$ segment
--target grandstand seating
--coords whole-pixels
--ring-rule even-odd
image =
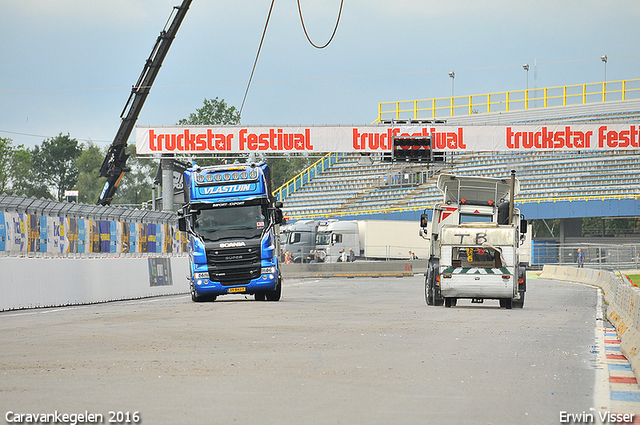
[[[568,197],[572,198],[613,196],[626,197],[640,196],[640,153],[634,151],[562,152],[541,151],[537,152],[516,152],[450,153],[446,163],[435,170],[413,165],[409,171],[402,168],[404,164],[382,162],[380,157],[372,156],[372,165],[359,164],[359,154],[344,155],[333,165],[284,199],[284,210],[287,216],[294,218],[311,217],[326,217],[334,215],[357,213],[368,211],[418,209],[429,208],[442,197],[435,185],[438,173],[447,172],[462,175],[472,175],[492,177],[508,177],[511,169],[516,170],[521,188],[520,194],[516,197],[516,202],[533,202]]]
[[[443,172],[469,176],[508,177],[511,170],[516,170],[521,190],[515,202],[537,202],[573,199],[616,197],[640,197],[640,152],[630,151],[566,151],[447,153],[447,162],[433,167],[383,162],[380,156],[371,155],[372,165],[359,164],[360,154],[341,154],[336,162],[309,178],[307,182],[284,197],[282,190],[279,199],[283,201],[286,215],[293,218],[315,217],[430,208],[443,197],[436,187],[437,174]],[[430,119],[445,116],[448,125],[493,125],[509,123],[557,122],[636,122],[640,116],[640,79],[635,79],[470,96],[380,103],[377,121],[397,119]],[[439,101],[445,101],[445,105],[436,107]]]

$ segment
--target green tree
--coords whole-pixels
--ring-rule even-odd
[[[42,181],[46,182],[49,187],[53,189],[55,198],[61,201],[64,199],[64,191],[72,189],[76,185],[78,176],[78,170],[76,164],[76,159],[81,155],[81,149],[76,139],[72,139],[69,135],[63,135],[61,133],[56,137],[43,141],[41,146],[36,145],[32,151],[32,159],[38,175]]]
[[[205,98],[201,108],[197,108],[195,113],[191,113],[187,119],[182,119],[178,121],[177,125],[236,125],[240,123],[239,111],[233,106],[228,106],[224,99],[219,100],[217,96],[214,100]],[[218,165],[224,163],[234,157],[238,157],[238,155],[224,154],[213,154],[214,158],[201,158],[197,159],[197,163],[201,166],[205,166]],[[190,162],[190,157],[180,155],[175,158],[185,162]],[[248,155],[240,155],[240,157],[248,157]]]
[[[239,113],[234,106],[229,107],[224,99],[218,100],[218,96],[214,99],[204,99],[204,103],[203,107],[196,109],[196,112],[190,114],[188,119],[181,119],[178,123],[178,125],[236,125],[240,123],[240,118]]]
[[[11,160],[11,187],[9,191],[13,195],[28,196],[49,199],[53,198],[49,191],[46,183],[40,178],[36,169],[32,152],[29,148],[26,148],[22,145],[14,148]]]
[[[96,178],[99,174],[99,170],[106,154],[102,149],[90,141],[87,145],[81,145],[82,152],[76,160],[76,166],[78,173],[76,188],[79,192],[78,202],[82,203],[93,204],[97,201],[100,193],[104,185],[104,179]]]
[[[11,163],[14,151],[12,144],[12,139],[8,138],[0,138],[0,193],[6,192],[9,186],[10,181],[10,177]]]

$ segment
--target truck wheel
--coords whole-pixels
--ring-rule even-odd
[[[512,309],[513,305],[513,303],[512,299],[508,298],[510,299],[500,299],[500,307],[503,307],[507,309]]]
[[[265,297],[266,299],[265,293],[261,292],[257,292],[259,293],[255,293],[255,300],[258,301],[265,301]]]
[[[452,305],[452,298],[444,298],[444,305],[446,308],[450,308]]]
[[[425,296],[426,304],[431,306],[434,305],[433,293],[433,289],[430,287],[429,282],[429,277],[427,277],[425,281]]]
[[[267,301],[279,301],[281,297],[282,285],[281,279],[279,277],[277,288],[273,291],[269,291],[266,293],[266,297]]]
[[[200,302],[204,301],[202,296],[197,296],[194,290],[191,290],[191,297],[193,302]]]
[[[425,298],[427,305],[439,306],[443,305],[443,299],[438,297],[438,292],[436,286],[436,273],[435,271],[438,266],[437,262],[432,263],[430,259],[429,265],[427,270],[427,274],[425,282]]]
[[[520,300],[513,300],[512,303],[512,307],[515,308],[523,308],[525,299],[525,292],[520,292]]]
[[[205,295],[197,296],[194,289],[191,292],[191,297],[193,302],[203,302],[210,301],[212,302],[216,300],[217,296],[215,295]]]

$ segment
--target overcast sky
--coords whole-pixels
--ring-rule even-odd
[[[450,96],[452,89],[448,71],[455,71],[455,95],[465,95],[524,89],[527,81],[523,63],[530,63],[529,88],[601,82],[605,77],[601,55],[608,55],[607,81],[640,78],[640,6],[637,0],[494,0],[346,0],[334,42],[321,51],[311,46],[304,36],[295,0],[277,0],[242,116],[243,125],[314,124],[367,124],[376,119],[378,102]],[[62,133],[82,141],[92,140],[105,147],[112,141],[120,123],[120,114],[156,39],[178,0],[0,0],[0,137],[12,138],[15,144],[31,146]],[[240,108],[269,9],[271,0],[193,1],[139,117],[138,125],[172,125],[202,106],[204,98],[220,98]],[[341,0],[300,0],[310,36],[316,44],[324,44],[332,33]]]

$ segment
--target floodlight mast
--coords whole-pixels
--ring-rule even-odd
[[[119,184],[125,172],[131,171],[125,164],[128,156],[125,152],[128,139],[132,132],[141,110],[174,38],[193,0],[184,0],[180,6],[175,6],[172,13],[173,19],[168,27],[166,25],[158,37],[150,55],[137,82],[132,88],[131,93],[121,115],[121,124],[100,168],[100,177],[106,177],[107,180],[96,205],[110,205]]]

